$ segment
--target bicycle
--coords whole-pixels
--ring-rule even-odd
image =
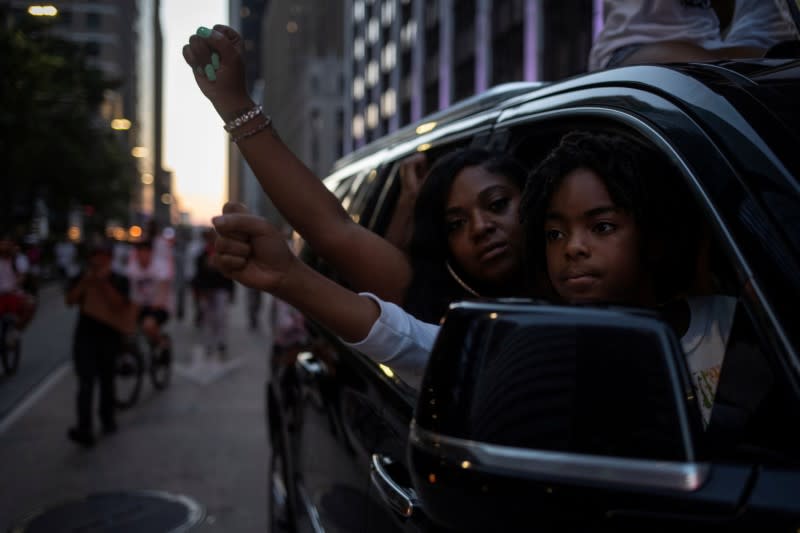
[[[4,372],[9,375],[13,374],[17,371],[20,359],[21,351],[21,337],[20,332],[17,328],[17,317],[12,313],[4,313],[0,319],[0,358]]]
[[[160,391],[167,387],[171,378],[172,357],[171,352],[171,340],[167,334],[162,333],[162,342],[164,347],[160,348],[158,343],[153,343],[139,330],[125,340],[122,350],[117,354],[115,364],[115,405],[121,409],[126,409],[134,405],[138,400],[142,385],[144,372],[148,373],[154,389]]]

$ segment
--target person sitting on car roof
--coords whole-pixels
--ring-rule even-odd
[[[604,5],[604,27],[593,44],[589,59],[589,71],[634,64],[721,60],[764,57],[774,47],[797,40],[800,36],[792,11],[798,7],[790,5],[796,0],[681,0],[605,0]],[[721,24],[720,15],[729,13],[730,24]]]

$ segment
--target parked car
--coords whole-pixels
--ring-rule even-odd
[[[553,84],[518,83],[500,86],[375,142],[341,160],[325,182],[356,221],[380,234],[386,230],[399,189],[398,161],[416,151],[426,151],[434,158],[458,146],[472,145],[510,151],[533,168],[568,130],[608,131],[637,138],[666,154],[693,193],[685,200],[698,206],[712,235],[707,261],[697,270],[714,291],[737,297],[737,309],[710,422],[704,430],[682,349],[674,333],[656,315],[630,309],[566,307],[523,300],[458,302],[448,311],[419,391],[402,381],[389,366],[375,363],[310,321],[312,341],[293,358],[275,363],[268,389],[269,424],[272,438],[270,489],[274,530],[345,532],[563,530],[604,531],[702,530],[797,531],[800,526],[800,326],[796,313],[800,285],[800,60],[753,61],[628,67],[584,75]],[[308,249],[304,259],[335,280],[337,275]]]

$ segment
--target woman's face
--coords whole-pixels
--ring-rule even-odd
[[[450,255],[455,259],[457,269],[483,285],[495,286],[502,291],[504,285],[514,280],[522,266],[522,233],[519,216],[520,189],[507,177],[492,173],[480,166],[471,166],[461,170],[454,179],[445,206],[445,217]]]

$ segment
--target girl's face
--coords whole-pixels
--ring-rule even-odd
[[[652,278],[644,266],[640,230],[631,214],[615,206],[604,183],[596,173],[580,167],[567,175],[551,198],[546,215],[544,228],[547,266],[550,281],[558,295],[568,303],[611,303],[631,305],[652,305],[655,301]]]
[[[479,166],[471,166],[461,170],[454,179],[445,205],[445,221],[448,237],[449,250],[459,269],[481,284],[502,285],[513,280],[520,269],[522,256],[521,228],[518,214],[521,191],[512,181],[504,176],[492,173]]]

